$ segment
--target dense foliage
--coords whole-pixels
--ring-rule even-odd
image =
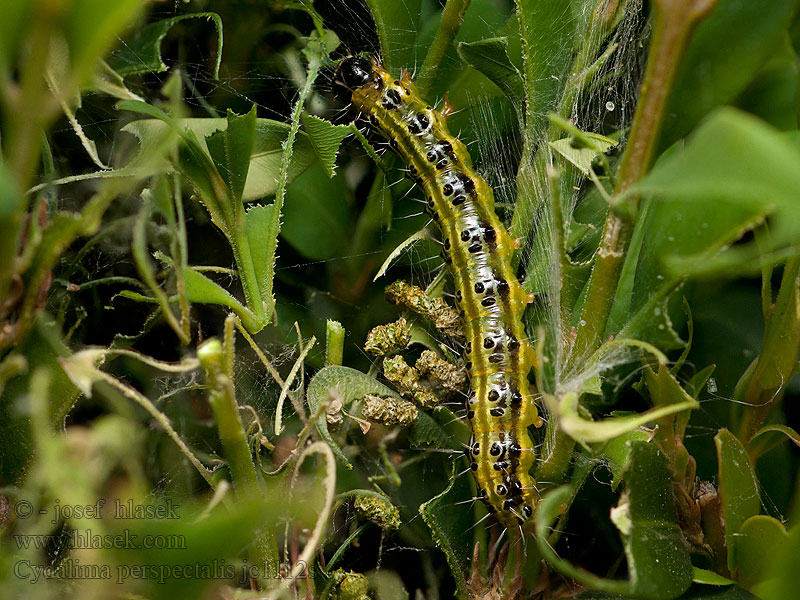
[[[7,0],[0,13],[0,588],[11,597],[507,598],[788,599],[800,588],[797,372],[800,349],[800,25],[798,0],[683,0],[408,0],[143,3],[137,0]],[[423,99],[455,110],[447,120],[495,191],[496,211],[520,246],[513,262],[525,290],[535,297],[524,322],[539,357],[531,372],[545,426],[529,430],[537,445],[535,532],[530,536],[498,524],[478,497],[465,455],[471,435],[465,417],[464,352],[439,236],[402,164],[333,91],[337,61],[356,54],[376,56],[399,79],[408,68]]]

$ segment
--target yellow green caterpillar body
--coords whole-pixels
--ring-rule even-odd
[[[516,278],[510,259],[516,246],[495,213],[492,188],[473,168],[465,145],[449,133],[445,121],[451,109],[447,104],[438,112],[420,98],[407,72],[398,80],[374,59],[350,57],[340,63],[335,82],[349,96],[348,100],[390,144],[394,151],[405,161],[410,175],[425,192],[429,213],[440,228],[444,246],[444,256],[454,279],[455,295],[466,339],[466,367],[469,373],[471,390],[466,405],[473,436],[468,450],[471,466],[482,498],[505,526],[531,531],[538,494],[530,471],[536,457],[528,426],[541,424],[527,376],[536,359],[534,351],[525,333],[522,318],[527,303],[531,301]]]

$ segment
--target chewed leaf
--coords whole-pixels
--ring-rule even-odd
[[[304,128],[310,139],[314,149],[323,166],[328,177],[335,176],[336,158],[341,144],[345,137],[353,134],[354,124],[344,125],[336,125],[313,115],[302,113],[301,119]]]
[[[589,175],[592,162],[599,156],[617,145],[618,142],[607,137],[597,134],[589,132],[583,132],[582,135],[586,136],[592,142],[592,146],[587,146],[583,145],[576,147],[572,137],[563,138],[549,143],[550,147],[557,151],[560,155],[587,176]]]
[[[131,74],[154,72],[164,72],[169,68],[164,64],[161,53],[161,43],[171,28],[177,23],[186,19],[195,18],[204,18],[213,22],[217,32],[217,51],[213,74],[215,78],[219,78],[219,70],[222,58],[223,36],[223,27],[221,17],[212,11],[174,16],[151,24],[142,29],[137,38],[128,42],[110,58],[109,63],[112,69],[124,77]]]
[[[99,373],[99,366],[104,360],[104,349],[94,348],[80,351],[67,358],[58,359],[62,368],[68,376],[73,384],[79,389],[84,396],[91,398],[93,384],[100,380]]]
[[[354,401],[362,399],[365,395],[370,394],[386,397],[401,398],[395,392],[372,377],[351,368],[340,366],[330,366],[322,369],[313,377],[308,386],[306,394],[308,404],[313,415],[322,409],[322,405],[328,403],[333,399],[337,399],[345,408]],[[352,465],[339,446],[333,439],[328,429],[327,422],[324,415],[316,420],[316,428],[321,438],[327,442],[338,459],[349,469]]]
[[[185,373],[195,369],[200,365],[195,358],[188,358],[178,363],[170,363],[158,360],[151,357],[129,349],[111,349],[103,347],[88,347],[67,357],[58,359],[60,364],[71,380],[87,397],[91,397],[91,389],[94,383],[106,379],[107,375],[100,370],[100,366],[105,362],[106,358],[118,356],[124,356],[135,359],[146,365],[165,372],[178,373]]]
[[[456,584],[458,598],[467,598],[467,580],[471,567],[472,550],[474,542],[471,532],[474,528],[474,511],[471,503],[463,501],[473,496],[469,478],[455,476],[452,472],[449,485],[442,493],[420,506],[419,511],[432,533],[435,543],[444,553]]]
[[[254,105],[246,115],[237,115],[229,110],[226,118],[227,126],[223,129],[207,137],[205,141],[215,165],[228,186],[233,200],[239,202],[242,198],[247,177],[254,145],[256,118],[256,109]]]

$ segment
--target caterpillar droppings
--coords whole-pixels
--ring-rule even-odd
[[[528,426],[541,424],[527,376],[535,361],[535,351],[526,336],[522,319],[528,299],[510,264],[515,245],[494,211],[493,190],[473,168],[465,145],[448,131],[445,120],[451,109],[448,104],[439,112],[421,99],[407,71],[397,80],[377,60],[354,56],[341,61],[334,81],[342,96],[365,116],[376,132],[389,140],[390,146],[405,161],[410,177],[418,183],[426,195],[428,212],[441,230],[445,258],[454,279],[456,305],[461,317],[466,349],[465,365],[471,382],[466,411],[473,434],[467,454],[482,497],[501,523],[510,528],[532,530],[532,517],[538,496],[530,471],[536,457]]]

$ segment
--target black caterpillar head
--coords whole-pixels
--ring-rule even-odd
[[[363,86],[370,82],[373,78],[372,71],[372,63],[369,58],[361,56],[350,56],[338,64],[334,79],[334,89],[337,96],[342,101],[346,103],[350,102],[353,90]]]

